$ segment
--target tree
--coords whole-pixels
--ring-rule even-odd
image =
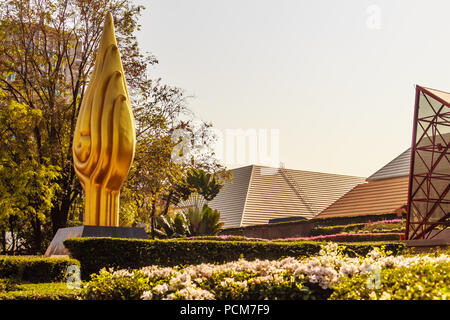
[[[204,170],[204,174],[226,175],[226,171],[215,159],[211,142],[214,138],[210,124],[202,122],[195,122],[192,114],[187,107],[186,98],[182,90],[157,83],[154,89],[155,94],[144,99],[136,111],[137,141],[135,158],[130,173],[127,188],[132,190],[131,197],[124,202],[134,201],[137,208],[136,221],[150,225],[152,237],[155,237],[156,220],[158,216],[164,216],[168,213],[170,206],[179,202],[183,188],[187,187],[186,175],[193,170]],[[194,144],[200,144],[204,147],[201,152],[193,153],[186,157],[178,157],[177,147],[183,143],[183,150],[195,150]],[[180,131],[184,139],[176,139]]]
[[[26,109],[27,114],[34,115],[29,120],[25,137],[19,146],[8,142],[8,148],[28,150],[29,161],[34,165],[34,169],[46,174],[48,194],[49,205],[38,210],[42,221],[50,224],[53,235],[60,228],[72,223],[69,218],[82,219],[81,197],[82,189],[73,169],[72,148],[73,135],[78,114],[94,63],[106,13],[111,12],[114,18],[115,30],[136,122],[137,141],[135,159],[125,186],[122,190],[120,221],[122,225],[150,223],[154,229],[155,218],[161,214],[165,215],[176,200],[176,188],[183,182],[188,168],[201,168],[212,174],[223,169],[214,158],[209,144],[214,137],[209,129],[212,125],[204,122],[195,124],[186,102],[187,97],[181,89],[162,84],[161,79],[151,80],[148,73],[149,67],[158,62],[151,54],[141,52],[135,36],[140,27],[138,18],[144,8],[129,0],[0,0],[0,77],[1,103],[6,106],[16,103]],[[180,144],[198,152],[179,161],[172,156]],[[175,133],[182,131],[189,141],[174,140]],[[200,151],[193,147],[193,143],[207,147]],[[34,195],[42,191],[35,187]],[[32,208],[40,206],[36,202]]]
[[[56,183],[57,187],[51,197],[51,206],[48,210],[53,232],[66,225],[71,207],[81,194],[81,188],[73,170],[72,161],[72,139],[77,116],[95,59],[96,52],[106,11],[110,11],[115,19],[116,34],[121,52],[127,52],[122,58],[130,93],[140,92],[148,89],[151,84],[146,75],[147,67],[157,62],[151,55],[141,55],[134,33],[139,29],[138,18],[143,7],[134,5],[132,1],[116,0],[14,0],[8,1],[2,0],[0,4],[2,8],[0,16],[0,89],[3,93],[2,100],[6,106],[14,102],[23,106],[35,117],[30,121],[27,139],[31,162],[37,167],[50,166],[58,171],[50,179],[50,185]]]
[[[43,230],[48,222],[46,216],[51,206],[51,200],[58,189],[58,185],[52,181],[58,178],[59,170],[45,159],[40,163],[35,160],[32,146],[33,142],[29,139],[32,128],[31,124],[39,114],[31,110],[25,106],[14,101],[8,105],[0,98],[0,138],[2,142],[0,146],[0,229],[2,229],[2,249],[6,252],[6,229],[11,232],[11,254],[18,249],[17,243],[24,238],[28,238],[27,244],[32,252],[41,252],[46,238]]]

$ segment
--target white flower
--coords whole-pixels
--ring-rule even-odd
[[[169,289],[168,285],[164,283],[165,284],[160,284],[154,287],[153,290],[155,293],[161,295],[166,293]]]
[[[153,296],[152,292],[150,291],[146,291],[141,295],[141,299],[144,300],[151,300]]]

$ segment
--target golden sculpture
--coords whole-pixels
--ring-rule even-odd
[[[112,16],[109,12],[106,18],[93,72],[81,106],[75,129],[73,144],[73,154],[75,171],[80,180],[85,193],[85,202],[84,225],[105,226],[119,226],[119,203],[120,189],[126,178],[134,156],[135,146],[135,125],[121,60],[114,32],[114,25]]]

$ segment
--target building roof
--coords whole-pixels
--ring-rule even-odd
[[[226,227],[244,226],[268,223],[270,219],[296,216],[310,218],[315,216],[357,185],[364,182],[366,178],[351,176],[307,171],[252,165],[231,170],[234,176],[233,183],[227,182],[214,200],[209,202],[209,206],[220,211],[222,220]]]
[[[319,214],[316,218],[334,217],[353,216],[379,214],[393,213],[407,204],[409,180],[411,152],[411,148],[409,148],[402,153],[373,174],[367,178],[366,182],[358,185]]]
[[[357,185],[350,191],[319,214],[317,218],[339,217],[394,213],[400,208],[407,204],[408,194],[409,176],[388,179],[376,180],[369,180],[365,183]]]
[[[409,176],[410,165],[411,155],[411,148],[409,148],[406,150],[387,164],[366,179],[369,180],[378,180],[389,179],[398,177],[402,177]]]

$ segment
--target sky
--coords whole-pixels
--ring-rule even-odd
[[[163,82],[182,88],[190,96],[189,107],[198,119],[210,122],[221,133],[252,129],[279,133],[279,150],[277,157],[287,168],[367,177],[411,146],[415,84],[450,92],[450,25],[448,21],[450,1],[378,0],[239,0],[135,0],[146,7],[140,20],[142,27],[137,37],[142,49],[155,55],[160,63],[149,71],[152,78],[161,77]],[[239,162],[230,158],[224,164],[231,168],[252,164],[263,164],[263,156]]]

